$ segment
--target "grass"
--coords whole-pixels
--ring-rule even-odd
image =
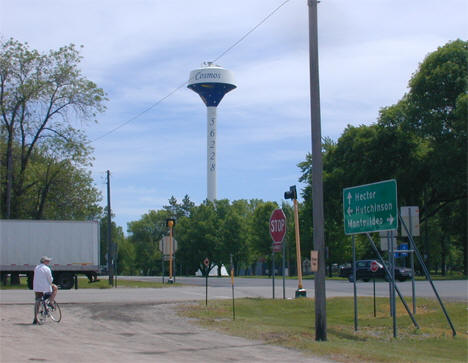
[[[454,272],[452,273],[448,273],[445,275],[432,273],[430,277],[434,280],[467,280],[468,276],[463,275],[463,273],[459,272]],[[264,275],[248,275],[244,276],[236,276],[242,278],[265,279],[271,279],[271,274],[270,276]],[[332,277],[329,277],[327,272],[326,277],[327,280],[348,280],[347,278],[338,276],[335,272]],[[314,280],[314,274],[303,275],[303,280]],[[416,275],[415,278],[416,281],[425,281],[426,277],[424,276]],[[288,280],[297,280],[298,276],[286,276],[285,278]],[[275,279],[282,279],[282,275],[275,275]]]
[[[418,299],[416,319],[421,328],[415,329],[401,303],[397,303],[397,339],[393,338],[392,320],[389,316],[388,298],[377,298],[377,316],[373,317],[373,299],[361,297],[358,303],[358,332],[354,331],[353,298],[333,298],[327,300],[327,332],[328,340],[324,342],[315,342],[314,313],[314,300],[305,298],[290,300],[250,299],[240,299],[235,301],[236,319],[232,321],[232,301],[226,300],[210,301],[207,308],[204,303],[196,305],[184,305],[179,314],[196,319],[197,323],[209,328],[216,329],[228,334],[266,341],[268,343],[296,349],[342,362],[466,362],[468,355],[468,312],[466,303],[456,302],[444,303],[458,334],[452,338],[452,332],[437,302],[431,299]]]
[[[117,287],[126,288],[158,288],[176,286],[180,286],[180,284],[163,284],[160,282],[154,282],[131,280],[117,279]],[[81,289],[93,288],[96,289],[104,289],[111,288],[111,285],[109,285],[108,278],[103,278],[98,281],[93,283],[89,283],[87,277],[78,277],[78,288]],[[19,289],[28,289],[27,284],[27,278],[22,276],[20,278],[20,285],[12,285],[8,284],[6,285],[0,284],[0,290]]]
[[[117,279],[117,287],[128,288],[158,288],[176,286],[181,284],[163,284],[160,282],[153,282],[145,281]],[[103,289],[110,288],[108,278],[102,279],[98,281],[93,283],[89,283],[87,278],[79,277],[78,280],[78,289],[85,288],[94,288]]]

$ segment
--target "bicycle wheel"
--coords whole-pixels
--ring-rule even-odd
[[[41,302],[37,303],[36,304],[36,320],[39,325],[41,325],[45,323],[47,316],[47,312],[44,304],[42,300]]]
[[[48,310],[50,318],[57,323],[61,321],[61,310],[59,304],[55,301],[51,304],[50,305],[48,301]]]

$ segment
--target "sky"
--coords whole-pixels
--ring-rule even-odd
[[[234,1],[178,0],[67,0],[0,0],[0,39],[5,40],[12,37],[42,52],[72,43],[81,47],[81,72],[105,91],[109,100],[106,104],[107,110],[97,117],[98,123],[80,124],[92,142],[94,157],[92,172],[96,187],[103,193],[102,207],[106,205],[106,170],[111,172],[111,205],[115,223],[127,231],[127,223],[138,220],[148,211],[162,209],[172,195],[180,201],[187,194],[198,206],[206,197],[206,108],[198,95],[186,87],[190,71],[199,68],[203,62],[217,59],[217,64],[233,72],[237,87],[223,98],[217,112],[217,199],[260,199],[282,203],[284,193],[293,184],[300,190],[305,186],[298,181],[302,171],[297,166],[311,150],[308,20],[307,0],[238,0]],[[322,0],[318,5],[318,21],[321,123],[322,136],[337,140],[348,125],[369,125],[378,119],[380,109],[397,103],[408,90],[408,81],[426,56],[449,41],[468,38],[468,2],[464,0]],[[238,41],[258,24],[257,28],[235,46]]]

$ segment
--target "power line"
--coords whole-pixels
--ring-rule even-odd
[[[272,16],[282,7],[291,0],[285,0],[285,1],[272,11],[262,20],[256,25],[246,33],[236,42],[231,46],[228,48],[212,61],[215,62],[221,58],[230,51],[234,48],[240,43],[248,36],[259,27],[264,23]]]
[[[124,122],[100,136],[90,142],[94,142],[105,137],[121,128],[132,121],[138,118],[145,113],[149,111],[161,103],[168,98],[173,94],[183,87],[189,82],[185,81],[184,83],[180,85],[165,96],[160,99],[151,105],[147,108],[137,114]]]
[[[171,96],[186,85],[189,81],[186,81],[180,85],[166,95],[155,102],[151,105],[134,116],[123,122],[117,126],[107,132],[96,138],[90,141],[89,143],[95,142],[113,133],[124,126],[138,118],[160,104],[165,100]],[[290,0],[286,0],[278,6],[273,10],[257,24],[247,32],[237,41],[216,57],[213,62],[217,61],[228,53],[238,45],[253,32],[267,21],[271,17]]]

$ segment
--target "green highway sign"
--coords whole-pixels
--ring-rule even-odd
[[[397,181],[392,179],[375,183],[347,188],[343,189],[343,198],[344,230],[347,235],[353,234],[382,231],[394,230],[398,229]]]

